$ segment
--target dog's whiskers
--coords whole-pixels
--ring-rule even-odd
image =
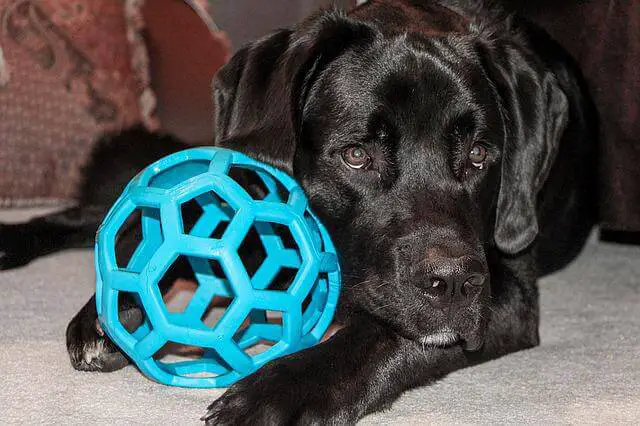
[[[341,273],[342,277],[351,278],[355,278],[360,277],[365,274],[362,273],[360,274],[352,274],[344,272]]]
[[[348,287],[351,289],[353,289],[358,288],[364,285],[369,283],[370,282],[374,280],[370,279],[369,280],[365,280],[351,286]]]
[[[383,305],[379,306],[378,306],[370,312],[376,312],[387,307],[391,306],[394,303],[390,303],[386,304]]]
[[[427,360],[426,347],[426,336],[420,339],[422,348],[423,357]]]

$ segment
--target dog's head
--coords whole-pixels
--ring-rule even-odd
[[[528,249],[537,235],[536,198],[552,164],[567,115],[567,103],[554,78],[505,25],[490,32],[478,17],[436,6],[417,9],[400,2],[374,2],[349,17],[335,12],[320,13],[292,30],[281,30],[240,50],[215,78],[217,144],[234,148],[286,170],[300,181],[310,197],[313,208],[330,230],[341,255],[345,285],[342,302],[352,312],[366,312],[394,326],[402,335],[428,344],[445,345],[459,342],[473,350],[482,344],[490,293],[489,258],[498,254],[512,256]]]

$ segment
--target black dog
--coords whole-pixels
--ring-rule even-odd
[[[566,53],[539,29],[480,2],[378,0],[355,9],[348,17],[336,12],[320,13],[291,30],[281,30],[244,48],[216,75],[215,86],[217,143],[241,151],[286,170],[303,184],[315,210],[334,236],[344,271],[344,288],[337,318],[344,327],[326,343],[273,362],[235,385],[210,406],[204,419],[214,424],[259,423],[352,423],[369,413],[386,408],[405,390],[430,383],[450,371],[539,344],[537,277],[566,265],[580,250],[595,220],[596,117],[579,75]],[[100,146],[89,169],[79,207],[24,224],[0,227],[0,263],[4,268],[24,264],[36,256],[66,247],[90,245],[96,226],[126,180],[158,156],[184,147],[180,142],[133,131]],[[97,330],[95,306],[92,299],[68,326],[67,343],[74,368],[107,371],[127,365],[127,359]],[[133,324],[140,321],[140,313],[133,307],[122,312]]]

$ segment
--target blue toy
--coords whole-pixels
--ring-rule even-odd
[[[134,178],[108,213],[98,232],[95,250],[97,278],[96,301],[99,320],[105,332],[137,365],[148,377],[165,384],[186,387],[225,387],[251,373],[267,362],[318,343],[328,328],[334,315],[340,288],[340,272],[335,249],[326,230],[309,208],[307,199],[301,187],[285,173],[237,152],[219,148],[195,148],[171,155],[151,165]],[[193,269],[198,286],[182,312],[169,312],[158,285],[179,257]],[[123,263],[115,254],[119,233],[128,226],[137,213],[142,237],[131,257]],[[121,292],[137,302],[144,314],[144,320],[137,329],[128,331],[118,316]],[[249,232],[261,243],[263,259],[251,272],[244,263],[248,261],[238,254]],[[158,353],[168,342],[198,348],[199,358],[167,362]],[[230,300],[228,307],[214,325],[205,323],[205,315],[218,300]],[[295,273],[286,289],[269,288],[284,269]],[[201,216],[192,224],[183,223],[182,211],[187,204],[199,211]],[[253,174],[252,184],[232,178],[238,171]],[[265,340],[273,344],[261,353],[255,354],[256,347],[264,348]],[[281,321],[269,319],[269,312],[281,313]],[[290,232],[289,242],[283,235]]]

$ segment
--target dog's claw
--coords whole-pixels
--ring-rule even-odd
[[[213,409],[209,408],[206,413],[202,416],[200,418],[201,421],[205,422],[206,425],[210,425],[213,424],[212,418],[214,415]]]
[[[226,393],[209,405],[205,414],[199,419],[207,425],[235,425],[243,423],[250,423],[249,416],[242,416],[246,408],[242,403],[242,398],[234,399],[237,395],[232,391]],[[226,409],[230,401],[233,406],[231,410]]]

